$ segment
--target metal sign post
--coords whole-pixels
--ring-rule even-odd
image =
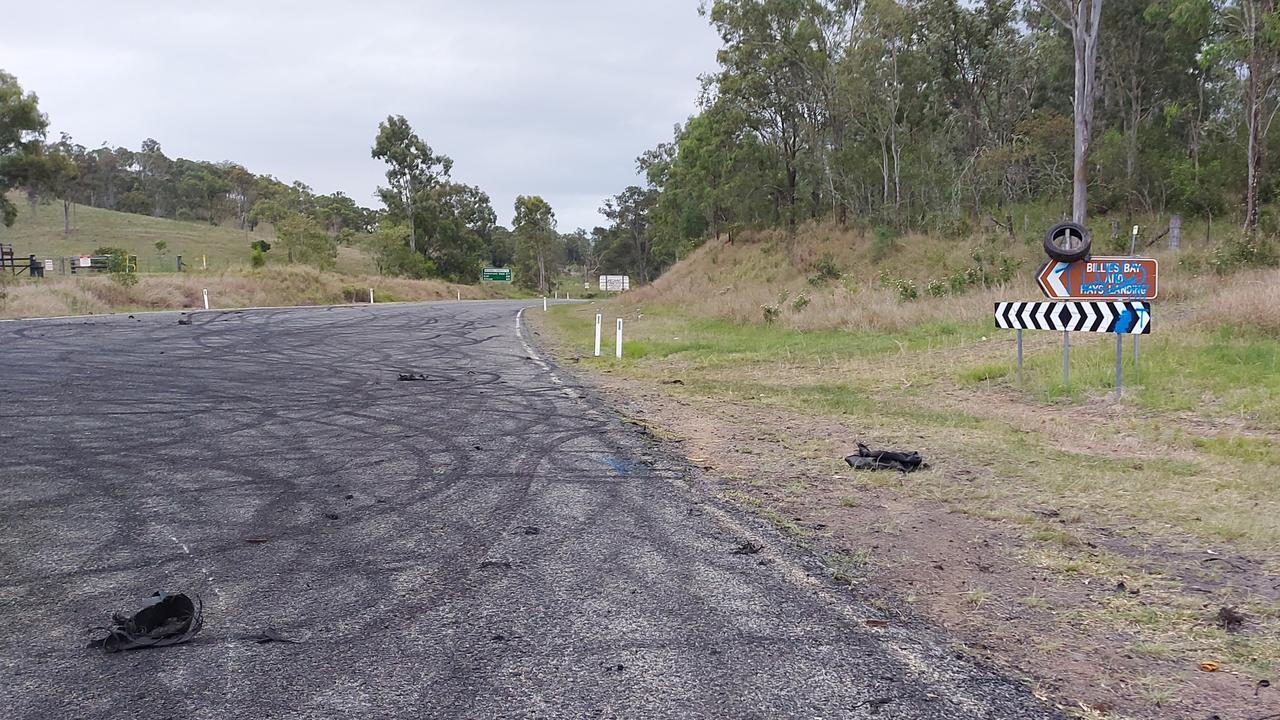
[[[1107,332],[1116,334],[1116,396],[1120,397],[1123,385],[1123,334],[1134,334],[1134,364],[1136,369],[1139,355],[1139,336],[1151,332],[1151,302],[1159,293],[1159,265],[1156,259],[1134,257],[1141,226],[1132,225],[1129,257],[1099,257],[1090,255],[1091,239],[1086,227],[1065,221],[1052,227],[1044,235],[1043,246],[1049,258],[1036,273],[1036,281],[1050,302],[998,302],[995,306],[996,326],[1017,330],[1018,382],[1023,381],[1023,329],[1062,331],[1062,374],[1064,388],[1070,384],[1070,332]],[[1112,239],[1119,240],[1119,226],[1112,222]]]
[[[1070,352],[1069,339],[1069,331],[1063,330],[1063,348],[1062,353],[1063,375],[1063,386],[1069,386],[1069,356]]]
[[[1116,352],[1115,381],[1116,395],[1118,399],[1122,395],[1122,366],[1123,344],[1122,334],[1116,333]]]
[[[1020,328],[1016,330],[1017,344],[1017,367],[1018,373],[1017,375],[1019,384],[1023,384],[1023,330]]]
[[[1022,353],[1021,330],[1028,329],[1062,331],[1063,386],[1069,385],[1070,332],[1115,333],[1117,338],[1117,369],[1116,384],[1118,396],[1122,385],[1123,340],[1121,336],[1127,334],[1137,335],[1151,333],[1151,303],[1142,301],[1069,301],[1065,302],[999,302],[995,304],[995,318],[997,327],[1018,330],[1018,364],[1020,382],[1022,373]]]

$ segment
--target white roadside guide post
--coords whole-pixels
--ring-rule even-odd
[[[459,302],[461,301],[461,297],[460,290],[457,291],[457,299]]]
[[[204,308],[206,310],[210,309],[208,289],[203,289],[202,291]]]
[[[623,356],[623,320],[619,317],[616,322],[616,329],[615,352],[616,358],[621,359]]]
[[[374,289],[370,287],[369,292],[369,300],[370,304],[374,304]]]
[[[602,324],[602,314],[597,313],[595,317],[594,353],[595,358],[601,356],[601,346]]]
[[[541,300],[543,300],[544,312],[547,311],[547,299],[544,295]]]

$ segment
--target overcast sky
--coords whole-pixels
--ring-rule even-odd
[[[155,137],[170,157],[243,163],[252,171],[305,182],[322,194],[342,190],[364,205],[375,205],[374,189],[383,179],[383,166],[369,155],[377,124],[389,114],[403,114],[435,151],[454,158],[454,179],[479,186],[489,194],[503,224],[509,223],[516,194],[541,194],[554,206],[562,231],[597,225],[600,201],[636,181],[634,157],[671,135],[672,126],[695,111],[699,74],[714,71],[717,37],[697,11],[697,0],[325,0],[198,3],[84,0],[79,2],[6,3],[0,38],[0,65],[39,97],[54,137],[65,130],[81,144],[137,147],[145,137]]]

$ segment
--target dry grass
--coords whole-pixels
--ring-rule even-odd
[[[456,298],[459,291],[466,300],[498,297],[491,287],[460,285],[431,280],[415,280],[369,276],[345,276],[301,266],[233,271],[210,275],[142,275],[136,285],[126,286],[104,276],[89,276],[25,280],[5,285],[0,303],[0,317],[11,318],[104,313],[116,311],[182,309],[203,307],[202,290],[208,288],[212,307],[233,307],[315,305],[368,301],[368,288],[373,288],[379,302],[432,300]]]
[[[1271,336],[1280,337],[1280,268],[1242,273],[1226,279],[1214,278],[1214,289],[1200,308],[1193,315],[1193,321],[1197,324],[1209,328],[1225,325],[1236,325],[1252,329]]]
[[[1033,276],[1044,256],[1039,246],[997,235],[954,241],[913,233],[879,244],[869,232],[814,223],[789,236],[780,230],[738,236],[733,245],[706,243],[650,285],[628,293],[622,299],[626,304],[674,306],[693,316],[717,318],[739,323],[763,324],[765,305],[778,307],[777,325],[790,329],[901,330],[926,322],[989,323],[995,301],[1042,298]],[[1193,273],[1178,262],[1179,256],[1164,249],[1149,253],[1161,261],[1160,326],[1187,324],[1203,328],[1227,324],[1275,336],[1280,334],[1280,270],[1251,271],[1228,278]],[[971,287],[962,294],[931,297],[926,290],[928,282],[974,265],[973,249],[1003,254],[1018,265],[1012,281],[997,287]],[[916,283],[919,299],[904,301],[879,281],[882,273]],[[811,283],[823,258],[828,258],[841,272],[840,278]],[[1181,252],[1202,252],[1205,248],[1191,248]]]

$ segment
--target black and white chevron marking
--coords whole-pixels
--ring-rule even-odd
[[[1150,303],[1141,301],[1074,301],[1052,302],[999,302],[995,304],[996,327],[1011,329],[1043,330],[1132,334],[1149,334],[1151,329]]]

